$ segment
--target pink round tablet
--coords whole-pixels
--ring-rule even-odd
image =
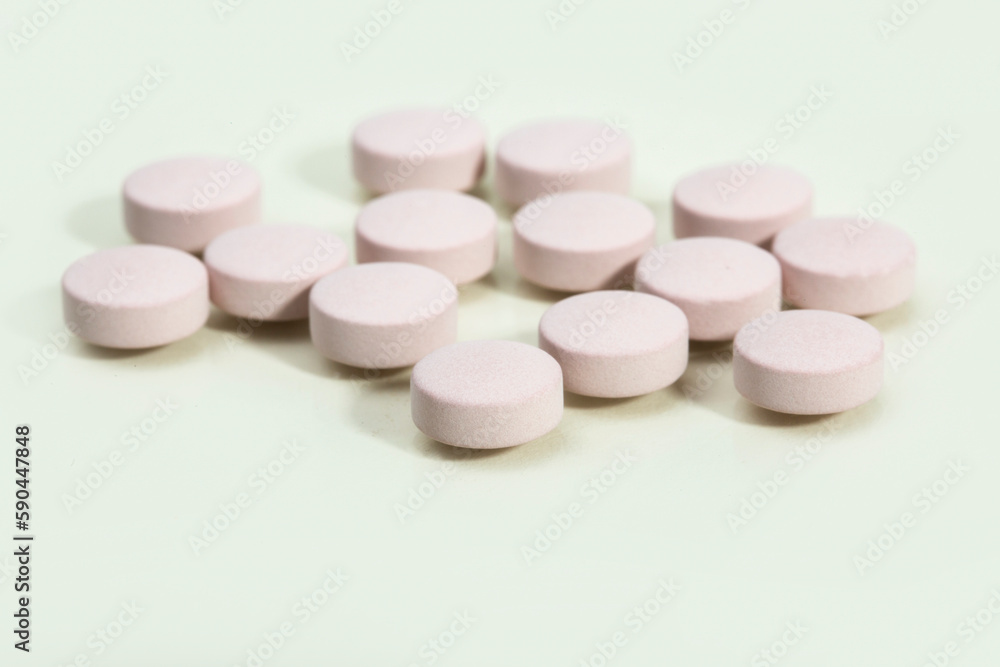
[[[191,252],[200,252],[217,236],[230,229],[259,222],[261,181],[257,171],[248,165],[237,160],[218,157],[181,157],[153,163],[138,169],[128,176],[123,185],[124,214],[126,226],[130,234],[140,242],[170,246]]]
[[[414,367],[411,378],[411,412],[414,423],[427,436],[449,445],[477,449],[503,448],[523,444],[546,434],[559,424],[563,411],[563,390],[560,366],[552,357],[535,347],[521,343],[497,340],[480,340],[449,345],[429,354]]]
[[[701,341],[722,341],[732,339],[743,325],[767,312],[781,310],[781,273],[779,264],[771,254],[752,244],[733,239],[713,237],[700,237],[675,241],[650,250],[639,262],[636,280],[636,290],[655,295],[676,304],[687,316],[691,339]]]
[[[569,192],[533,201],[518,211],[514,218],[514,264],[520,275],[530,282],[552,290],[579,292],[622,287],[631,284],[636,262],[653,244],[655,236],[655,217],[651,210],[640,202],[621,195],[601,192]]]
[[[257,225],[230,230],[213,240],[205,250],[204,259],[209,273],[211,301],[230,315],[268,321],[285,321],[306,318],[308,314],[308,294],[312,285],[324,276],[347,265],[348,254],[345,244],[334,235],[321,229],[302,225]]]
[[[765,316],[746,325],[735,337],[733,367],[735,388],[746,398],[759,406],[783,413],[809,415],[836,413],[858,406],[872,399],[881,388],[883,377],[883,340],[878,331],[868,323],[845,314],[816,310],[792,310]]]
[[[90,343],[111,348],[132,349],[160,346],[187,337],[202,327],[209,314],[207,270],[199,260],[182,251],[157,245],[132,245],[102,250],[82,258],[71,265],[62,277],[64,319],[72,332]]]
[[[688,324],[684,313],[674,305],[661,298],[637,292],[616,290],[591,292],[570,297],[551,306],[542,317],[539,327],[539,347],[556,359],[561,366],[566,390],[586,396],[612,398],[636,396],[659,390],[675,382],[686,370],[688,359]]]
[[[879,221],[863,225],[855,218],[816,218],[802,221],[780,232],[773,241],[772,251],[781,264],[784,278],[784,295],[787,302],[798,307],[835,311],[860,316],[878,313],[902,304],[912,295],[915,281],[916,247],[908,235],[900,229]]]
[[[812,210],[813,188],[809,180],[797,171],[785,167],[770,165],[756,165],[751,169],[744,163],[714,167],[686,176],[676,186],[673,197],[674,233],[677,238],[700,236],[717,236],[734,238],[755,244],[765,243],[782,229],[810,215]]]
[[[570,119],[544,121],[521,127],[506,134],[499,142],[496,149],[496,189],[501,198],[511,206],[518,207],[541,196],[576,190],[588,190],[627,194],[630,188],[631,176],[631,141],[616,121],[602,122],[590,120]]]
[[[472,189],[482,176],[485,164],[485,129],[475,118],[466,117],[447,109],[419,108],[392,111],[367,118],[356,126],[352,138],[352,155],[354,175],[365,188],[376,193],[386,193],[404,189],[435,188],[465,191]]]
[[[414,264],[384,262],[358,265],[334,272],[315,284],[310,293],[310,330],[313,343],[321,353],[337,362],[368,369],[398,368],[412,365],[432,351],[455,341],[457,334],[457,289],[445,276],[431,269]]]
[[[356,220],[355,233],[357,261],[361,263],[380,261],[409,262],[429,267],[445,275],[457,284],[465,284],[483,277],[492,270],[497,257],[497,216],[493,209],[480,199],[456,192],[444,190],[407,190],[377,198],[363,207]]]

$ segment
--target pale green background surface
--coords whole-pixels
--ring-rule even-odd
[[[287,620],[296,631],[265,665],[425,665],[423,646],[448,628],[454,613],[470,612],[473,625],[434,665],[578,665],[619,630],[628,637],[611,665],[749,665],[796,620],[808,629],[780,665],[918,665],[953,640],[960,651],[950,663],[977,667],[1000,661],[1000,616],[968,639],[958,627],[1000,589],[1000,470],[996,409],[998,279],[960,307],[953,293],[1000,251],[996,206],[999,107],[996,2],[928,0],[899,30],[883,37],[877,24],[893,13],[891,1],[618,2],[590,0],[552,30],[545,14],[559,3],[414,0],[349,64],[339,47],[385,3],[286,3],[249,0],[220,19],[211,2],[70,2],[16,52],[8,38],[39,5],[11,0],[3,5],[0,249],[3,435],[12,466],[14,424],[32,426],[34,651],[14,652],[6,629],[0,664],[64,665],[83,655],[95,665],[235,665]],[[633,195],[655,208],[663,241],[670,238],[669,192],[682,173],[730,159],[779,136],[778,162],[801,168],[817,184],[817,213],[853,213],[898,178],[907,188],[885,215],[911,233],[920,250],[917,292],[908,305],[872,319],[894,355],[942,308],[949,319],[904,366],[886,369],[886,386],[874,402],[843,415],[839,430],[815,458],[797,470],[785,457],[826,427],[823,421],[772,415],[750,407],[732,388],[730,368],[702,349],[677,387],[638,399],[608,403],[570,397],[559,429],[527,446],[466,459],[418,434],[408,416],[407,371],[358,385],[313,351],[305,326],[266,327],[235,348],[225,342],[236,323],[215,313],[206,329],[177,344],[139,354],[106,353],[74,340],[25,381],[19,374],[63,327],[58,281],[68,263],[99,248],[127,243],[117,200],[122,177],[145,161],[188,152],[232,154],[280,108],[295,114],[293,123],[251,162],[264,175],[266,221],[317,223],[348,238],[363,195],[350,178],[347,145],[351,125],[371,111],[410,103],[452,105],[474,92],[481,76],[500,83],[477,112],[494,138],[519,123],[555,114],[621,118],[637,146]],[[501,258],[493,279],[462,290],[460,338],[506,338],[534,343],[537,321],[552,299],[518,280],[511,267],[509,212],[503,209]],[[188,538],[241,492],[253,502],[209,548],[195,555]],[[61,182],[51,165],[106,116],[115,130]],[[539,559],[527,564],[521,549],[574,501],[584,513]],[[783,469],[790,481],[737,533],[726,521],[745,498]],[[673,55],[725,8],[736,17],[691,65],[678,72]],[[860,573],[853,559],[907,510],[917,519],[880,561]],[[116,449],[125,460],[82,505],[68,512],[63,496]],[[393,506],[450,460],[456,468],[424,506],[401,525]],[[339,568],[350,580],[305,624],[292,608]],[[681,589],[638,634],[625,616],[655,593],[662,577]],[[260,495],[250,478],[292,438],[305,449]],[[959,138],[915,183],[903,169],[910,157],[930,147],[942,127]],[[637,461],[593,504],[580,490],[624,451]],[[157,65],[167,76],[124,120],[111,107]],[[775,125],[807,100],[814,85],[833,94],[789,139]],[[120,438],[153,414],[158,398],[180,406],[133,452]],[[912,498],[946,473],[952,460],[969,469],[926,514]],[[144,611],[98,656],[94,638],[132,600]],[[10,544],[13,485],[9,466],[0,477],[0,539]],[[0,609],[8,627],[13,607],[12,558],[0,556]],[[684,397],[701,372],[718,376],[700,397]]]

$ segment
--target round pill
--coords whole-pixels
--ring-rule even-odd
[[[655,237],[655,217],[651,210],[640,202],[621,195],[599,192],[568,192],[532,202],[518,211],[514,218],[514,265],[522,277],[531,282],[552,290],[580,292],[621,287],[631,282],[637,260],[653,245]]]
[[[627,194],[630,188],[631,174],[631,141],[616,122],[605,123],[589,120],[572,119],[568,120],[551,120],[520,127],[503,136],[497,145],[495,184],[499,196],[511,206],[518,207],[539,197],[572,190],[588,190]]]
[[[729,237],[755,244],[765,243],[782,229],[810,215],[812,210],[813,188],[809,180],[797,171],[784,167],[769,165],[759,165],[748,175],[743,165],[736,164],[711,168],[686,176],[676,186],[673,197],[674,237],[713,236]]]
[[[472,189],[482,176],[485,164],[485,129],[475,118],[461,117],[446,109],[420,108],[392,111],[367,118],[356,126],[352,138],[352,158],[354,175],[363,186],[374,193],[386,193],[404,189],[437,188],[464,191]]]
[[[250,166],[237,160],[214,157],[182,157],[156,162],[137,169],[126,178],[123,187],[124,217],[128,232],[139,242],[170,246],[190,252],[200,252],[217,236],[230,229],[259,222],[261,181],[257,171]]]
[[[881,387],[883,376],[883,340],[878,331],[868,323],[845,314],[816,310],[792,310],[766,316],[747,324],[737,335],[734,342],[733,372],[736,389],[747,399],[759,406],[782,413],[810,415],[835,413],[861,405],[875,396]]]
[[[308,317],[308,294],[312,285],[324,276],[346,266],[348,256],[346,245],[334,235],[318,228],[301,225],[256,225],[232,230],[221,235],[210,243],[204,253],[204,261],[209,273],[210,297],[214,304],[231,315],[265,321],[285,321]]]
[[[127,349],[155,347],[185,338],[203,326],[209,314],[208,279],[206,269],[199,260],[184,252],[167,247],[152,245],[134,245],[101,250],[78,260],[67,269],[62,279],[64,317],[69,329],[85,341],[105,347]]]
[[[445,276],[431,269],[414,264],[390,262],[357,265],[337,271],[318,281],[311,290],[309,316],[312,341],[321,353],[334,361],[366,369],[398,368],[412,365],[433,350],[453,342],[457,335],[457,289]]]
[[[640,261],[637,270],[636,289],[669,300],[680,308],[687,316],[691,340],[718,341],[731,340],[743,325],[769,311],[779,311],[781,304],[781,267],[771,254],[752,244],[733,239],[713,237],[700,237],[675,241],[655,248],[646,253]]]
[[[658,297],[636,292],[619,290],[591,292],[570,297],[551,306],[542,317],[539,327],[539,347],[556,359],[561,366],[566,390],[586,396],[609,398],[637,396],[659,390],[675,382],[685,371],[688,361],[688,324],[684,313],[674,305]]]
[[[911,296],[915,281],[916,248],[909,236],[900,229],[879,221],[863,226],[855,218],[818,218],[804,220],[782,231],[774,239],[772,251],[782,266],[785,301],[797,307],[835,311],[860,316],[878,313],[902,304]]]
[[[553,358],[538,348],[518,342],[495,340],[482,340],[451,344],[429,354],[414,367],[411,378],[411,412],[414,423],[426,435],[448,445],[478,449],[502,448],[526,443],[548,433],[559,424],[563,411],[563,390],[560,366]]]
[[[370,202],[362,208],[356,220],[355,233],[357,262],[362,263],[384,261],[409,262],[429,267],[445,275],[458,285],[472,282],[491,272],[497,257],[497,216],[493,209],[482,200],[460,193],[444,190],[409,190],[383,196]]]

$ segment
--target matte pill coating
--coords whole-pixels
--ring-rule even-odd
[[[420,189],[398,192],[374,199],[362,208],[356,220],[355,232],[357,262],[395,261],[419,264],[440,272],[457,284],[473,282],[491,272],[497,258],[497,216],[493,209],[480,199],[452,191]]]
[[[685,371],[688,361],[688,326],[686,317],[680,309],[663,299],[643,293],[617,290],[591,292],[570,297],[551,306],[542,317],[539,327],[539,347],[557,360],[562,368],[565,390],[587,396],[613,398],[636,396],[659,390],[675,382]]]
[[[78,260],[67,269],[62,279],[64,317],[69,329],[84,340],[96,345],[113,348],[132,349],[160,346],[189,336],[203,326],[209,314],[208,279],[206,269],[198,259],[176,249],[153,245],[134,245],[101,250]]]
[[[752,244],[728,238],[700,237],[675,241],[649,250],[638,263],[636,289],[669,300],[680,308],[687,316],[691,339],[701,341],[723,341],[732,339],[743,325],[769,311],[779,311],[781,304],[781,273],[779,264],[771,254]]]
[[[759,406],[783,413],[809,415],[837,413],[860,405],[875,397],[881,387],[883,378],[883,340],[878,331],[868,323],[845,314],[816,310],[792,310],[766,316],[748,324],[738,333],[734,341],[733,373],[736,389],[746,398]]]
[[[744,165],[733,164],[706,169],[687,176],[676,185],[673,197],[673,227],[675,237],[712,236],[730,237],[754,244],[766,243],[780,230],[810,215],[812,210],[813,186],[807,178],[798,172],[785,167],[770,165],[758,165],[749,175],[742,170]]]
[[[412,365],[431,351],[455,341],[457,334],[457,289],[445,276],[429,268],[409,263],[384,262],[358,265],[334,272],[316,283],[310,293],[310,330],[313,343],[322,354],[337,362],[367,369],[399,368]]]
[[[217,157],[179,157],[149,164],[134,171],[126,179],[123,186],[124,216],[128,232],[139,242],[169,246],[191,252],[200,252],[217,236],[231,229],[259,222],[261,181],[257,171],[248,165],[236,160]]]
[[[900,229],[879,221],[863,224],[854,218],[816,218],[802,221],[784,230],[775,237],[771,250],[782,265],[785,301],[797,307],[835,311],[858,316],[874,314],[890,309],[905,302],[913,292],[915,280],[916,247],[908,235]]]
[[[503,136],[497,145],[495,184],[498,195],[511,206],[518,207],[539,197],[574,190],[591,190],[627,194],[630,188],[631,176],[631,141],[616,121],[603,122],[590,120],[570,119],[544,121],[520,127]]]
[[[348,259],[347,246],[334,235],[318,228],[302,225],[257,225],[229,231],[216,238],[205,250],[204,258],[209,274],[211,301],[230,315],[264,321],[285,321],[308,317],[308,296],[310,287],[322,277],[346,266]]]
[[[471,190],[482,176],[485,165],[485,129],[475,118],[465,117],[449,109],[418,108],[392,111],[369,117],[357,125],[352,136],[352,158],[354,175],[363,186],[374,193],[386,193],[404,189],[435,188],[463,191]]]
[[[523,444],[546,434],[559,424],[563,411],[563,390],[560,366],[553,358],[538,348],[518,342],[494,340],[482,340],[452,344],[430,353],[414,367],[411,378],[411,412],[414,423],[427,436],[449,445],[477,449],[493,449]]]
[[[571,292],[580,292],[623,287],[631,283],[637,260],[653,245],[655,237],[655,217],[651,210],[640,202],[621,195],[599,192],[570,192],[534,201],[519,210],[514,218],[514,264],[519,274],[527,280],[548,289]]]

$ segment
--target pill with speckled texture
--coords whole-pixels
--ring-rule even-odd
[[[346,245],[334,235],[319,228],[303,225],[255,225],[229,231],[214,239],[204,251],[204,260],[209,273],[210,297],[214,304],[231,315],[263,321],[286,321],[308,317],[308,294],[312,285],[324,276],[347,265],[348,257]]]
[[[217,236],[231,229],[260,222],[260,206],[261,180],[255,169],[241,161],[218,157],[179,157],[149,164],[134,171],[126,179],[123,186],[124,216],[128,232],[139,242],[169,246],[191,252],[200,252]]]
[[[462,115],[448,109],[419,108],[395,110],[370,117],[357,124],[352,136],[352,160],[354,176],[367,189],[378,194],[416,188],[437,188],[462,191],[470,190],[476,186],[485,169],[485,129],[475,118]]]
[[[127,349],[156,347],[185,338],[201,328],[207,320],[209,308],[207,271],[201,261],[182,251],[158,245],[134,245],[101,250],[78,260],[67,269],[62,278],[64,318],[70,330],[84,340],[105,347]]]
[[[359,263],[382,261],[409,262],[429,267],[445,275],[457,284],[465,284],[482,278],[492,270],[497,256],[497,216],[493,209],[480,199],[454,191],[421,189],[404,191],[383,196],[371,201],[361,209],[355,224],[356,257]]]
[[[630,188],[632,147],[630,139],[617,121],[604,122],[579,119],[564,119],[539,122],[514,129],[501,138],[496,149],[495,187],[500,197],[511,206],[518,207],[534,199],[555,193],[577,190],[588,190],[627,194]]]
[[[601,192],[569,192],[531,202],[518,211],[513,220],[514,229],[513,260],[518,273],[528,281],[552,290],[578,292],[619,288],[631,284],[636,262],[653,244],[655,236],[655,216],[647,206],[626,196]]]
[[[713,237],[700,237],[675,241],[649,250],[639,262],[636,275],[636,290],[658,296],[677,305],[687,316],[691,339],[701,341],[722,341],[732,339],[743,325],[769,311],[779,311],[781,304],[781,273],[779,264],[771,254],[752,244],[733,239]]]
[[[913,292],[915,280],[916,247],[908,235],[901,229],[880,221],[863,221],[847,217],[806,219],[784,230],[773,240],[772,251],[782,265],[785,301],[801,308],[829,310],[859,316],[883,312],[904,303]]]
[[[684,314],[677,306],[656,296],[630,291],[615,290],[591,292],[570,297],[551,306],[542,317],[539,326],[539,347],[557,360],[562,368],[565,388],[571,392],[592,397],[617,398],[636,396],[659,390],[675,382],[686,370],[688,359],[688,324]]]
[[[714,167],[685,176],[676,186],[673,197],[673,227],[675,237],[712,236],[729,237],[755,244],[767,243],[779,231],[812,214],[813,186],[805,176],[790,168],[772,165],[757,165],[749,175],[742,171],[745,163]]]
[[[864,404],[879,392],[883,379],[883,341],[879,332],[867,322],[845,314],[818,310],[793,310],[758,319],[742,328],[734,340],[733,372],[736,389],[746,398],[757,405],[774,411],[792,414],[811,415],[836,413]]]
[[[310,292],[309,322],[312,341],[322,354],[336,362],[367,369],[399,368],[412,365],[431,351],[455,341],[457,334],[457,289],[445,276],[429,268],[409,263],[382,262],[357,265],[336,271],[317,282]]]
[[[481,340],[453,344],[430,353],[414,367],[411,378],[411,412],[414,423],[426,435],[448,445],[478,449],[492,449],[520,445],[548,433],[559,424],[563,411],[563,386],[560,366],[551,356],[536,347],[512,341]]]

